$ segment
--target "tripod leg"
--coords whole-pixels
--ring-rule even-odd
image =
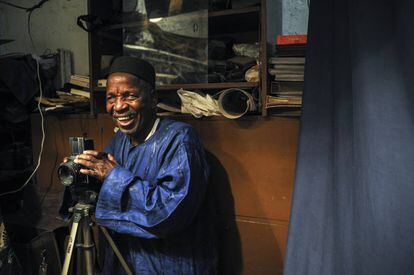
[[[93,275],[94,273],[94,252],[93,254],[94,244],[92,238],[91,232],[90,221],[89,217],[85,217],[83,222],[82,223],[83,246],[84,255],[86,270],[86,274],[89,275]]]
[[[85,266],[85,262],[83,258],[83,251],[82,247],[83,243],[83,226],[84,220],[83,217],[79,223],[79,227],[78,232],[76,237],[75,250],[74,252],[76,256],[76,262],[75,260],[73,265],[72,263],[73,269],[76,272],[70,275],[77,274],[84,274]]]
[[[75,214],[71,229],[67,247],[65,255],[65,258],[63,268],[61,274],[62,275],[67,275],[68,273],[69,268],[73,250],[75,240],[78,228],[80,218],[80,214],[79,216],[75,216],[78,214]]]
[[[102,231],[105,237],[109,243],[112,248],[114,252],[118,258],[125,271],[128,275],[133,275],[132,271],[131,270],[127,264],[125,260],[117,247],[112,238],[106,229],[105,227],[99,226],[99,227]]]

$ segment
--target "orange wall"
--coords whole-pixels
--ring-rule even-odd
[[[224,265],[224,273],[228,274],[242,270],[242,274],[281,274],[287,235],[298,136],[299,120],[291,118],[272,117],[274,118],[250,118],[234,121],[221,119],[209,120],[188,120],[197,130],[206,148],[211,154],[212,175],[219,211],[223,226],[221,241],[223,245],[221,260]],[[94,139],[96,148],[101,150],[114,131],[111,119],[106,115],[100,115],[96,118],[86,115],[69,115],[67,116],[47,116],[46,121],[46,141],[38,178],[39,185],[46,187],[50,182],[53,188],[63,189],[56,176],[56,168],[65,155],[69,155],[68,137],[85,135]],[[39,152],[40,136],[40,119],[35,114],[32,118],[33,143],[35,159]]]

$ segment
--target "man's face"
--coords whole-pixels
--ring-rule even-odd
[[[118,128],[124,133],[128,135],[133,135],[139,132],[151,114],[151,95],[148,91],[138,88],[139,80],[137,77],[127,73],[114,73],[108,76],[106,94],[106,111],[111,114]]]

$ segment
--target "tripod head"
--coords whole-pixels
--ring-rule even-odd
[[[81,218],[93,215],[95,211],[95,207],[94,205],[80,202],[79,201],[76,205],[70,208],[69,207],[69,212],[74,213],[74,219],[77,217]]]

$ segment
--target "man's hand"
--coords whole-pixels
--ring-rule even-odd
[[[92,150],[87,150],[81,154],[77,155],[74,161],[76,163],[82,165],[88,169],[80,169],[81,173],[92,176],[102,181],[106,178],[110,171],[115,167],[119,165],[116,161],[113,155],[109,154],[103,154],[100,152]]]

